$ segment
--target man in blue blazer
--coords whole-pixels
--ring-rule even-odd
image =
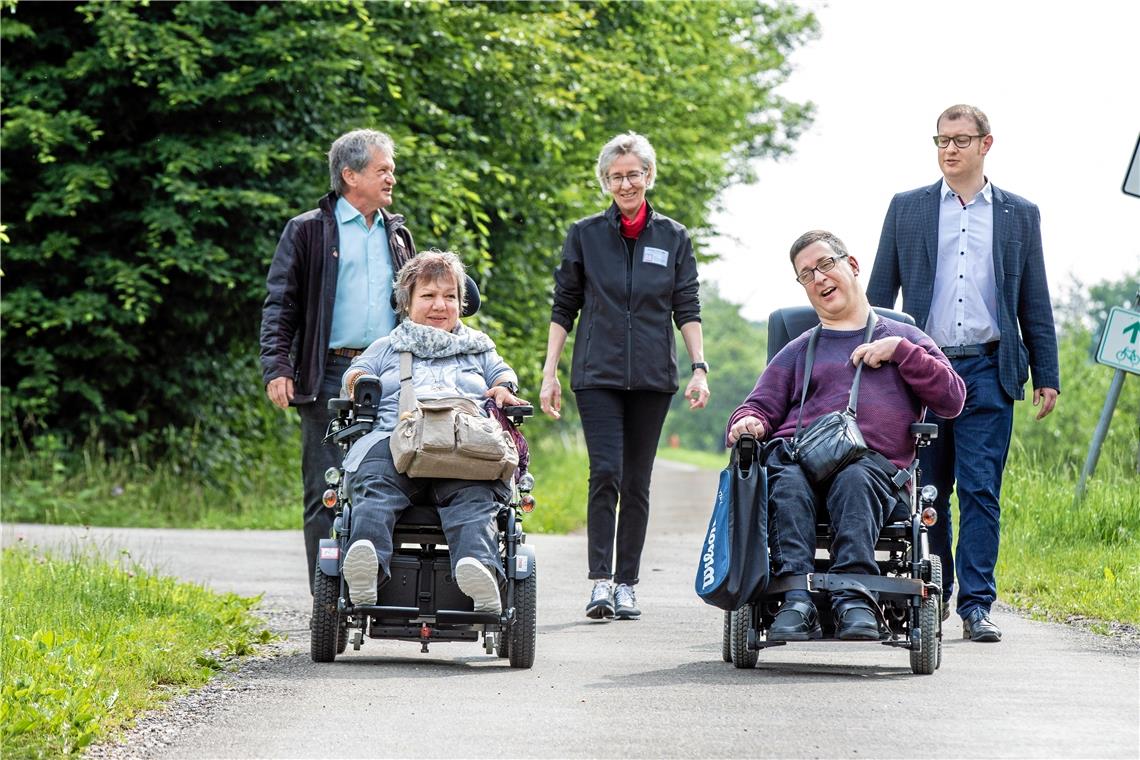
[[[921,465],[927,480],[938,488],[938,521],[930,531],[931,552],[941,557],[945,567],[944,602],[951,596],[956,572],[958,587],[957,613],[963,618],[964,637],[978,642],[1000,642],[1001,632],[989,617],[996,594],[995,570],[1000,536],[1000,487],[1012,432],[1013,402],[1024,398],[1024,386],[1032,369],[1034,406],[1041,406],[1037,420],[1052,412],[1060,389],[1057,342],[1043,259],[1038,206],[992,185],[984,174],[984,160],[993,143],[988,117],[974,106],[955,105],[940,114],[934,139],[943,178],[933,185],[898,194],[890,202],[866,294],[873,305],[893,307],[901,287],[904,311],[912,315],[944,352],[968,387],[965,409],[955,420],[943,420],[930,413],[927,420],[941,423],[939,439],[921,453]],[[956,482],[959,502],[959,537],[955,553],[948,500]]]

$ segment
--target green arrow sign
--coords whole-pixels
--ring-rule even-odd
[[[1127,326],[1122,329],[1122,333],[1126,334],[1130,332],[1131,334],[1130,343],[1134,345],[1137,341],[1137,338],[1140,333],[1140,321],[1137,321]]]

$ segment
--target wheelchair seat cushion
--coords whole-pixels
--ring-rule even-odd
[[[423,526],[440,526],[441,522],[438,508],[433,505],[413,505],[404,510],[397,522],[398,526],[408,525]]]

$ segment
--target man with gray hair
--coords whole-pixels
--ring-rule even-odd
[[[267,396],[280,409],[295,405],[301,417],[304,526],[310,592],[320,539],[329,536],[334,514],[321,504],[326,469],[340,465],[341,453],[335,445],[324,442],[329,421],[328,400],[339,395],[341,380],[351,361],[375,340],[388,334],[397,320],[391,305],[393,275],[416,254],[411,232],[404,226],[404,217],[387,212],[396,180],[392,138],[376,130],[358,129],[337,137],[328,154],[331,191],[319,201],[318,207],[291,219],[286,225],[270,265],[260,333],[260,359]]]

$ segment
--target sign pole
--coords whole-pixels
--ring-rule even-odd
[[[1087,481],[1095,472],[1102,446],[1124,384],[1126,372],[1118,366],[1115,371],[1098,424],[1094,432],[1089,451],[1077,485],[1074,506],[1079,506],[1085,496]],[[1140,322],[1133,324],[1122,330],[1122,335],[1132,331],[1132,343],[1136,342],[1137,335],[1140,331]],[[1109,329],[1112,325],[1111,313],[1110,320],[1106,324],[1100,353],[1103,354]],[[1132,308],[1140,308],[1140,287],[1138,287]],[[1138,469],[1140,469],[1140,455],[1138,455]]]

